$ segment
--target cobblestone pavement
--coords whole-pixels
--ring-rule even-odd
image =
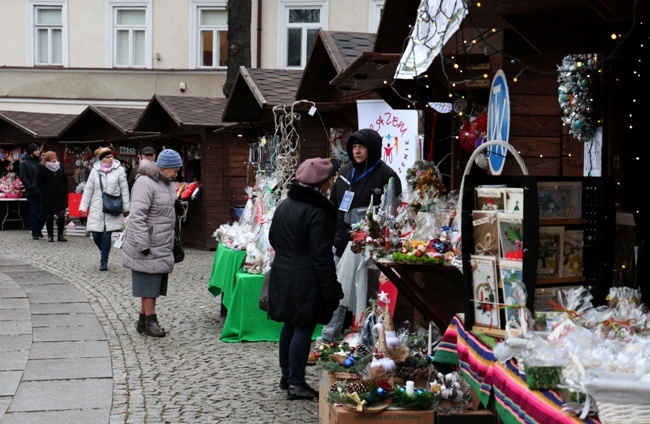
[[[280,374],[278,366],[276,343],[226,343],[219,340],[223,322],[220,316],[220,301],[208,292],[207,287],[215,252],[187,249],[184,262],[177,264],[170,278],[168,295],[158,299],[157,312],[160,323],[169,332],[168,337],[157,339],[138,334],[135,329],[140,300],[131,296],[130,270],[121,267],[121,251],[112,248],[108,272],[99,272],[99,252],[88,237],[68,236],[68,243],[32,241],[28,231],[11,230],[0,232],[0,242],[4,256],[19,259],[67,281],[87,298],[105,333],[110,346],[113,380],[113,395],[110,423],[318,423],[318,402],[287,401],[285,392],[277,387]],[[307,381],[314,387],[318,387],[317,369],[308,368]]]

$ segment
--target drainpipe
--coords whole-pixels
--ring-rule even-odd
[[[261,67],[262,35],[262,0],[258,0],[257,5],[257,42],[256,63],[256,67],[259,68]]]

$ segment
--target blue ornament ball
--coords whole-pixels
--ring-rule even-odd
[[[346,358],[343,365],[345,368],[349,368],[353,366],[354,365],[354,361],[351,357],[347,357],[349,358]]]
[[[380,397],[384,397],[387,393],[386,389],[379,387],[376,391],[378,396]]]
[[[577,119],[571,123],[571,128],[574,130],[579,131],[583,129],[584,125],[582,121]]]

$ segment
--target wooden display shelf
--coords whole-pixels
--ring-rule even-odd
[[[537,279],[536,284],[538,286],[565,285],[576,284],[581,284],[586,282],[586,277],[582,276],[578,277],[573,277],[551,278],[543,278]]]

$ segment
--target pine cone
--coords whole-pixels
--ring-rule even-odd
[[[363,344],[359,344],[355,349],[355,356],[357,356],[357,358],[362,358],[366,356],[372,352],[370,350],[367,346]]]
[[[346,392],[349,393],[361,393],[366,392],[369,390],[370,384],[370,380],[356,380],[358,381],[348,382],[346,385]]]

